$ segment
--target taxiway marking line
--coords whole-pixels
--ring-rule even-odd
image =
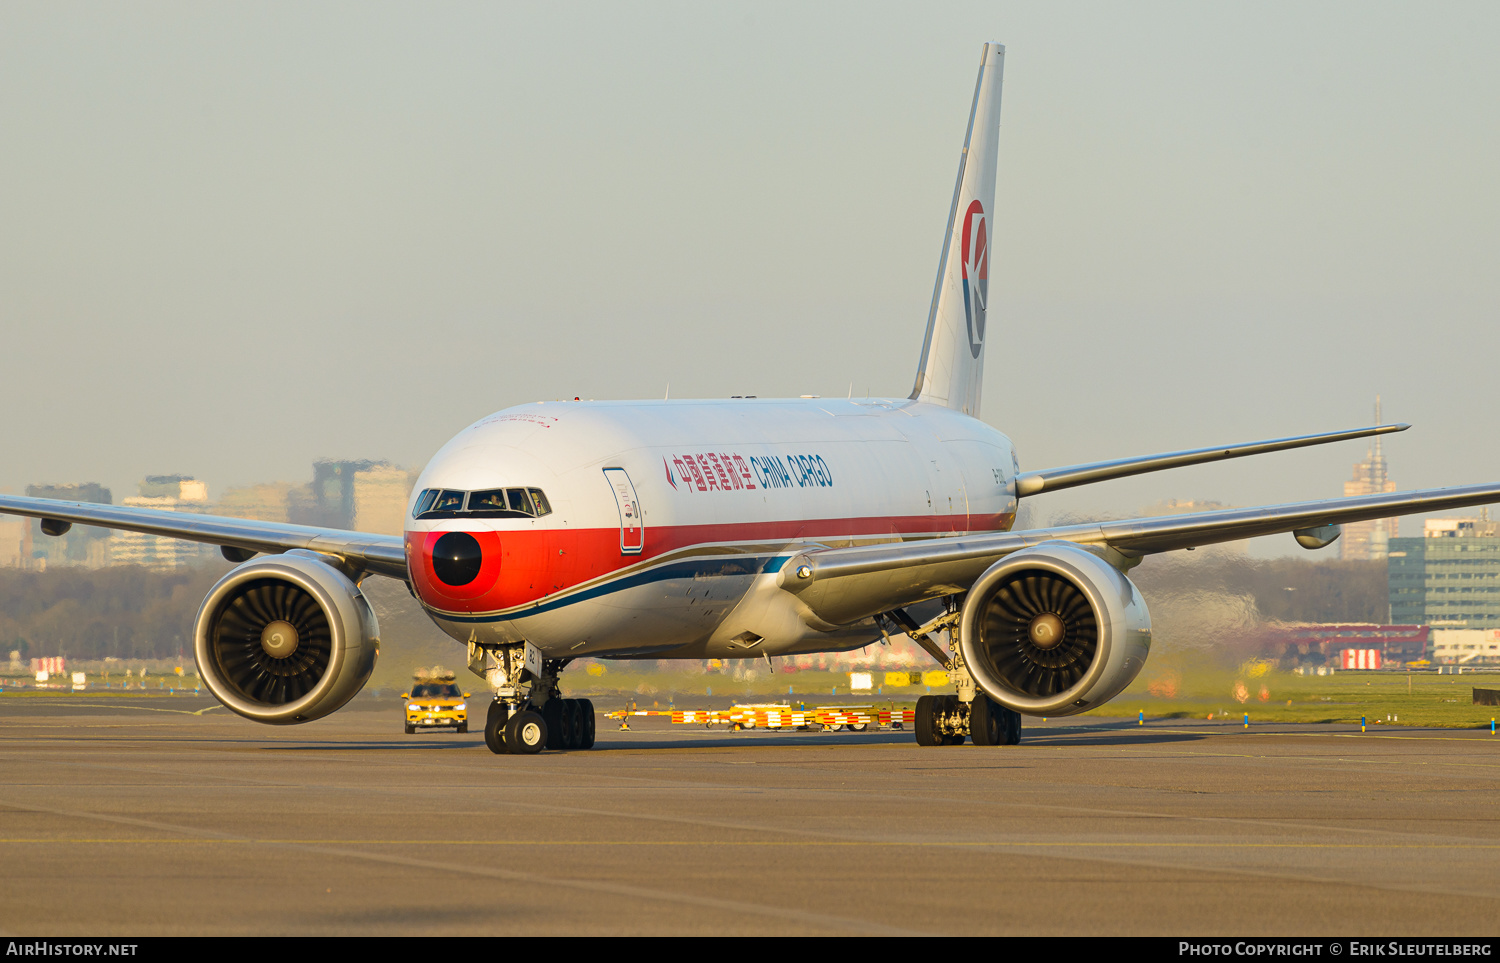
[[[1400,735],[1365,732],[1293,732],[1280,729],[1257,728],[1253,721],[1250,729],[1239,728],[1237,723],[1220,731],[1134,727],[1104,728],[1093,729],[1085,727],[1069,728],[1075,732],[1125,732],[1158,733],[1178,735],[1197,735],[1207,737],[1282,736],[1300,738],[1338,738],[1383,739],[1411,741],[1448,741],[1465,742],[1478,741],[1474,737],[1464,738],[1450,736]],[[1458,731],[1481,733],[1487,734],[1488,726],[1461,727]],[[1029,731],[1036,738],[1054,730],[1034,729]],[[1294,723],[1264,723],[1260,726],[1296,725]],[[1047,746],[1038,748],[1063,748]]]
[[[210,705],[198,710],[189,710],[169,709],[156,707],[109,703],[69,702],[64,705],[68,708],[77,707],[118,709],[127,709],[139,711],[152,711],[195,716],[201,716],[207,712],[222,708],[219,704]],[[65,726],[46,726],[27,722],[18,724],[30,728],[73,728]],[[49,703],[50,707],[64,704],[58,703]]]

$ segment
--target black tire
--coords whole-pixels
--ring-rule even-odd
[[[982,693],[978,693],[971,707],[969,729],[971,739],[976,746],[996,746],[1004,744],[1004,707],[992,702]]]
[[[924,695],[917,700],[915,711],[914,728],[916,741],[919,746],[935,746],[940,744],[939,737],[934,725],[934,717],[937,706],[938,696]]]
[[[409,735],[414,734],[416,730],[416,726],[409,724],[405,724],[405,733]]]
[[[468,726],[466,720],[464,723],[460,723],[455,730],[460,734],[464,734],[468,733]]]
[[[529,708],[512,716],[507,720],[504,731],[506,745],[512,754],[536,754],[547,746],[549,734],[546,719],[539,713]]]
[[[568,749],[566,742],[569,727],[565,723],[567,701],[560,698],[551,698],[543,705],[542,714],[546,722],[548,731],[547,749],[557,751]]]
[[[578,746],[579,750],[588,750],[594,748],[596,733],[596,721],[595,712],[592,702],[587,699],[576,700],[577,712],[577,721],[580,737]]]
[[[490,704],[487,714],[484,732],[486,745],[493,754],[504,754],[510,752],[504,740],[504,731],[509,715],[509,707],[504,703],[495,701]]]
[[[1020,713],[1006,708],[1004,710],[1005,716],[1002,726],[1003,735],[1001,745],[1016,745],[1020,743],[1022,730],[1022,718]]]
[[[562,699],[558,713],[558,717],[562,730],[560,742],[562,749],[570,751],[579,749],[579,741],[577,700],[569,699]]]

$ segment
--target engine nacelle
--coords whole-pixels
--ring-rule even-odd
[[[960,645],[963,658],[979,687],[995,701],[1029,715],[1064,716],[1086,711],[1114,697],[1137,676],[1150,650],[1150,622],[1146,605],[1131,580],[1103,559],[1072,543],[1053,541],[1013,553],[989,568],[970,588],[961,614]]]
[[[295,724],[322,718],[346,704],[371,677],[378,652],[378,621],[357,585],[334,567],[309,555],[286,554],[261,558],[239,566],[216,584],[200,607],[194,630],[195,656],[200,674],[213,695],[230,710],[250,720],[269,724]]]

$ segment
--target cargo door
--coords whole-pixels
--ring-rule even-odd
[[[620,549],[622,555],[635,555],[642,553],[644,542],[644,527],[639,506],[634,487],[625,470],[620,468],[605,468],[604,473],[611,486],[616,502],[620,520]]]

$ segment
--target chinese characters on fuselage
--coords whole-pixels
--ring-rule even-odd
[[[690,454],[673,454],[663,459],[668,481],[678,491],[700,492],[819,487],[833,487],[832,473],[824,459],[818,454],[802,454],[779,456],[751,456],[747,458],[737,453],[705,452]]]

